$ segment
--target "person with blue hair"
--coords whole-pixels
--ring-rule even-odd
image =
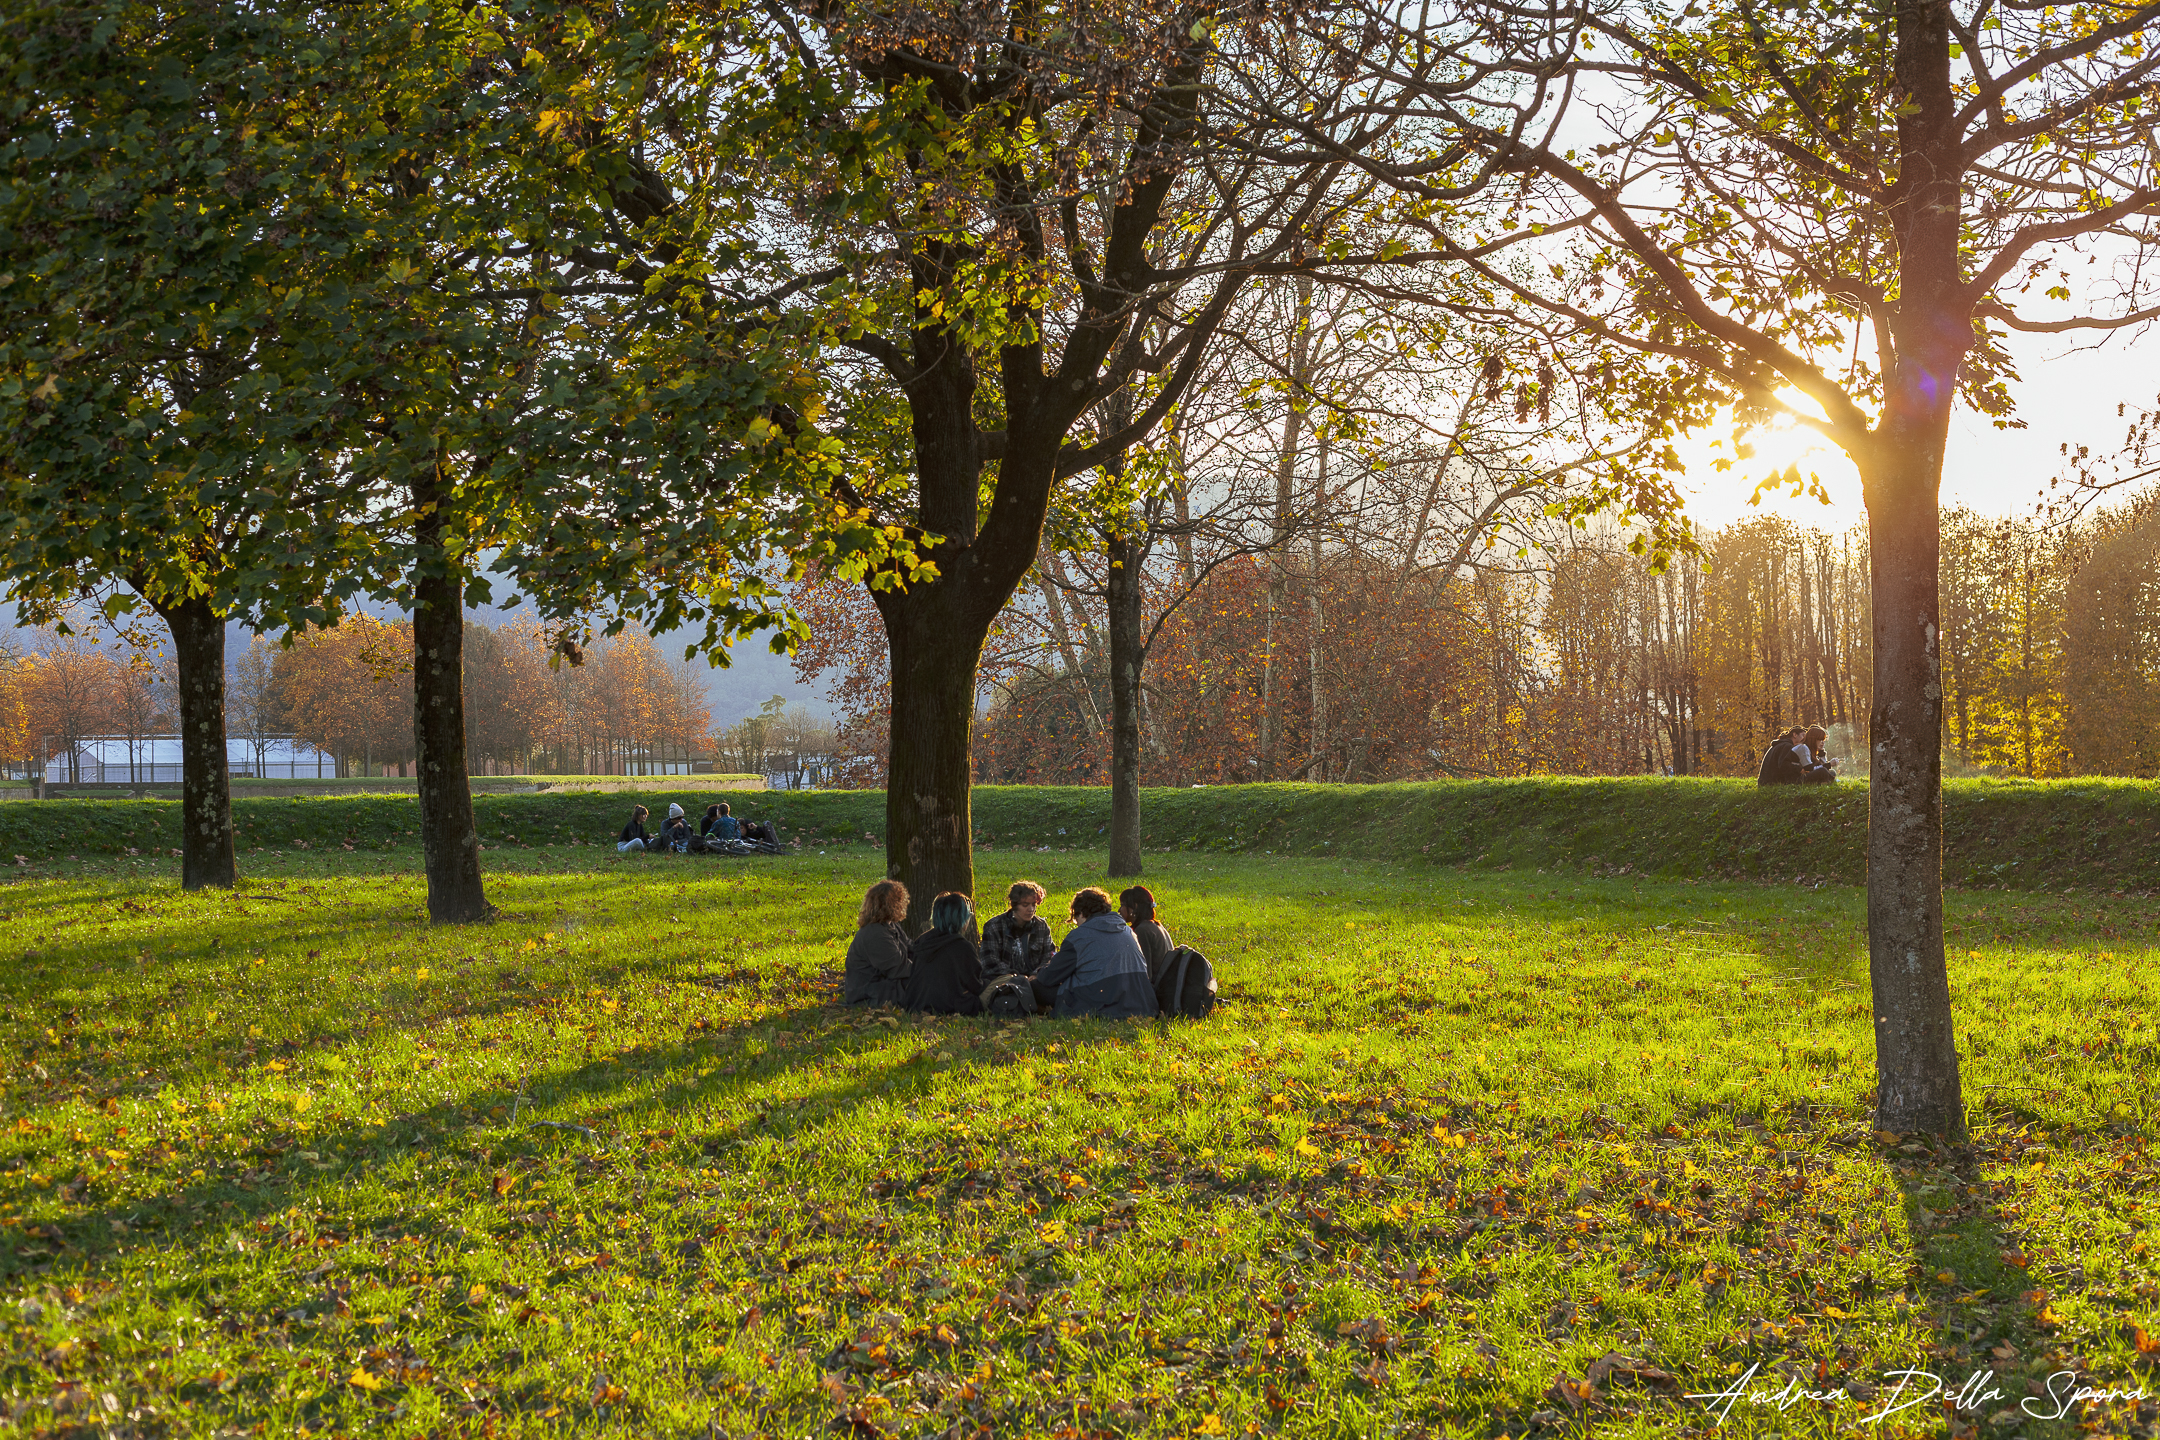
[[[901,1003],[905,1009],[934,1014],[973,1015],[981,1012],[982,973],[976,944],[970,935],[974,918],[970,898],[957,892],[945,892],[933,902],[930,928],[912,942],[909,971]]]

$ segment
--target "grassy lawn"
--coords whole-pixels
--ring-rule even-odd
[[[1,889],[0,1400],[18,1432],[96,1435],[1412,1435],[1586,1432],[1740,1434],[2155,1434],[2155,1402],[2068,1407],[2065,1381],[2160,1393],[2154,901],[1993,891],[1952,896],[1953,964],[1974,1143],[1951,1152],[1868,1131],[1871,1055],[1860,891],[1194,853],[1150,861],[1168,925],[1215,959],[1226,1005],[1205,1025],[937,1022],[837,1008],[837,974],[860,888],[881,871],[868,847],[757,862],[618,856],[585,845],[490,849],[494,926],[431,932],[412,850],[332,846],[256,858],[236,894],[181,896],[171,858],[40,859]],[[1099,852],[983,853],[985,892],[1022,873],[1065,893],[1100,873]],[[1896,1384],[1901,1369],[1936,1373],[1959,1403]],[[1685,1398],[1745,1386],[1738,1404]]]

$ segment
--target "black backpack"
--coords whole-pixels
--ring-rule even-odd
[[[1036,1013],[1034,985],[1028,977],[1009,973],[993,981],[982,993],[983,1012],[990,1017],[1004,1019],[1021,1019]]]
[[[1156,992],[1159,1013],[1165,1017],[1205,1019],[1216,1005],[1217,986],[1210,962],[1198,950],[1181,945],[1176,947],[1164,961]]]

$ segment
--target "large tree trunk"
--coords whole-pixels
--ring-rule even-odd
[[[430,922],[441,924],[484,920],[494,913],[485,898],[467,764],[462,679],[462,586],[454,558],[443,553],[440,491],[435,486],[415,487],[415,501],[425,512],[419,526],[420,555],[413,586],[414,739]]]
[[[1110,849],[1108,873],[1111,878],[1137,877],[1142,873],[1141,836],[1141,741],[1142,601],[1140,572],[1143,561],[1143,541],[1137,536],[1112,536],[1107,542],[1107,601],[1112,712]]]
[[[228,770],[225,689],[225,622],[202,596],[173,605],[152,603],[172,631],[177,665],[183,772],[182,825],[182,886],[188,890],[213,887],[230,888],[237,882]]]
[[[1894,67],[1903,180],[1892,214],[1899,247],[1900,301],[1890,327],[1883,415],[1860,461],[1870,534],[1874,659],[1868,858],[1870,963],[1878,1074],[1877,1129],[1961,1138],[1965,1129],[1942,930],[1940,773],[1943,715],[1939,596],[1940,538],[1939,492],[1949,418],[1962,358],[1973,337],[1969,298],[1961,294],[1958,96],[1951,90],[1947,7],[1938,0],[1918,0],[1897,7]]]
[[[887,631],[891,666],[890,760],[886,794],[888,875],[905,883],[911,893],[906,927],[915,934],[927,926],[935,895],[947,891],[973,895],[970,748],[977,665],[989,624],[968,613],[956,578],[901,594],[875,592]]]
[[[1942,927],[1940,769],[1942,710],[1937,599],[1939,443],[1892,433],[1885,434],[1884,470],[1867,478],[1873,586],[1874,707],[1872,712],[1868,860],[1870,958],[1878,1070],[1878,1129],[1958,1136],[1964,1131],[1958,1058],[1954,1041]]]

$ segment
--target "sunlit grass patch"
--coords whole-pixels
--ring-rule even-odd
[[[2153,1391],[2160,1273],[2150,1249],[2153,907],[2132,901],[1962,896],[1950,916],[1975,1145],[1951,1154],[1867,1129],[1872,1055],[1857,891],[1408,871],[1375,863],[1176,856],[1149,875],[1175,933],[1215,959],[1227,1004],[1205,1025],[953,1022],[844,1010],[833,1002],[856,897],[878,870],[862,856],[741,861],[491,851],[498,925],[427,928],[419,878],[387,856],[308,854],[228,895],[180,895],[164,861],[0,890],[8,1090],[0,1120],[2,1399],[22,1428],[96,1432],[802,1434],[1375,1434],[1702,1430],[1714,1416],[1693,1394],[1749,1383],[1843,1391],[1845,1400],[1734,1408],[1726,1433],[1851,1428],[1887,1402],[1886,1371],[1993,1372],[2001,1395],[1955,1420],[2004,1434],[2050,1430],[2017,1404],[2059,1371]],[[1099,855],[984,855],[983,890],[1002,889],[1010,862],[1059,891],[1094,881]],[[1934,1401],[1879,1427],[1939,1432]]]

